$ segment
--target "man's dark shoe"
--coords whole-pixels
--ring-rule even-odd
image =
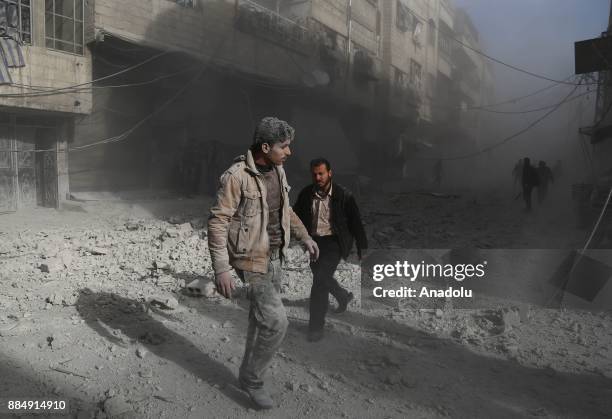
[[[338,314],[345,312],[349,303],[354,299],[354,294],[350,292],[349,292],[346,297],[343,301],[339,302],[338,308],[334,312]]]
[[[271,409],[274,407],[274,403],[272,399],[266,390],[262,388],[255,389],[246,387],[245,385],[241,383],[241,388],[248,393],[251,399],[256,406],[260,409]]]
[[[307,340],[310,342],[316,342],[320,341],[323,337],[323,330],[315,330],[313,331],[309,331],[308,333]]]

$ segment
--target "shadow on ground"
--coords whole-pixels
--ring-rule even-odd
[[[87,288],[80,290],[76,307],[80,315],[93,330],[109,341],[117,345],[124,345],[123,341],[109,332],[106,327],[118,330],[131,339],[138,341],[152,353],[161,358],[168,360],[211,385],[216,385],[224,395],[238,404],[246,408],[251,407],[247,396],[235,387],[236,380],[232,371],[203,352],[186,338],[171,330],[142,310],[141,302],[123,297],[113,293],[94,292]]]

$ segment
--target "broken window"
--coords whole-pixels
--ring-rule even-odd
[[[430,46],[433,47],[435,46],[436,31],[435,22],[431,19],[429,20],[428,29],[428,41]]]
[[[410,66],[410,84],[417,90],[421,90],[422,76],[422,65],[413,59],[411,59]]]
[[[406,74],[398,68],[394,68],[394,83],[395,87],[399,88],[403,88],[406,87]]]
[[[49,48],[82,55],[84,50],[84,0],[45,0],[45,33],[46,47]]]
[[[0,36],[7,36],[16,40],[27,44],[31,44],[31,0],[0,0]]]
[[[452,55],[451,54],[451,41],[449,37],[444,34],[440,33],[438,37],[438,45],[440,52],[448,56]]]
[[[406,32],[412,29],[413,22],[413,16],[408,8],[401,0],[397,0],[396,15],[396,25],[398,29],[402,32]]]
[[[184,7],[195,7],[195,0],[174,0],[176,3]]]

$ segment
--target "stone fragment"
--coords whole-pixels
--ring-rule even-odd
[[[110,418],[127,417],[132,413],[131,405],[127,403],[127,401],[120,396],[113,396],[104,401],[103,409],[106,414],[106,416]]]
[[[149,303],[154,306],[158,307],[165,310],[174,310],[179,307],[179,303],[177,299],[171,296],[154,296],[149,299]]]
[[[38,268],[43,272],[46,273],[53,273],[58,272],[64,269],[65,265],[60,258],[53,257],[55,258],[50,258],[45,260],[45,262],[40,264]]]

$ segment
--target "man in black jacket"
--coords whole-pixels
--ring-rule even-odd
[[[347,189],[332,181],[332,170],[329,162],[322,157],[311,161],[310,166],[313,184],[304,188],[300,193],[293,209],[318,245],[320,250],[319,259],[310,265],[313,273],[313,282],[310,299],[309,341],[319,341],[323,336],[323,331],[330,293],[338,300],[337,314],[344,312],[348,304],[354,297],[352,293],[342,287],[333,276],[341,258],[347,259],[355,241],[359,259],[361,259],[361,250],[367,248],[367,240],[355,199]]]

